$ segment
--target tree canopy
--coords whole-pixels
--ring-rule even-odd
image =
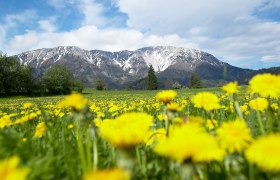
[[[22,94],[29,93],[31,89],[32,77],[32,72],[30,67],[22,65],[20,65],[19,61],[11,57],[4,56],[0,56],[0,93],[3,94],[9,95],[14,94]]]

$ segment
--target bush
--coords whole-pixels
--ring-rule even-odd
[[[74,79],[72,75],[68,69],[64,66],[60,65],[54,65],[54,66],[47,70],[44,75],[43,78],[43,82],[46,88],[47,93],[54,94],[68,94],[71,92],[71,88],[73,84]]]

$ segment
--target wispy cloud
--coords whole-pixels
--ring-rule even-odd
[[[43,31],[49,32],[53,32],[57,30],[57,28],[55,24],[55,22],[56,18],[54,17],[49,17],[49,18],[41,20],[38,21],[38,23],[40,27]]]

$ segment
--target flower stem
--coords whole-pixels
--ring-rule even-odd
[[[260,129],[261,134],[264,135],[265,133],[264,127],[263,124],[260,113],[261,112],[257,111],[257,118]]]

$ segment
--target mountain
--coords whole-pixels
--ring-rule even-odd
[[[74,77],[82,80],[87,86],[91,86],[94,81],[98,79],[103,79],[110,88],[122,88],[126,87],[140,89],[145,87],[145,78],[150,64],[154,67],[160,82],[160,87],[169,87],[176,81],[183,85],[187,85],[192,73],[198,73],[206,86],[213,86],[218,84],[236,80],[242,84],[247,82],[254,73],[257,73],[257,71],[235,67],[221,61],[210,54],[199,50],[167,46],[147,47],[132,51],[106,52],[108,51],[94,50],[89,51],[73,46],[64,46],[60,47],[39,49],[23,53],[13,56],[23,64],[31,66],[37,76],[42,76],[45,71],[55,64],[63,64],[73,73]],[[275,68],[277,72],[280,69]]]

